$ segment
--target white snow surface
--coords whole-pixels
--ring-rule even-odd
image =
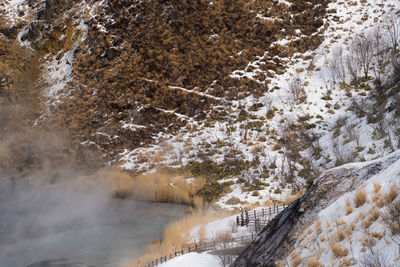
[[[367,227],[365,226],[374,209],[378,211],[380,216],[385,212],[386,207],[377,207],[376,198],[379,194],[383,196],[389,193],[391,189],[395,188],[400,189],[400,159],[381,172],[373,176],[356,190],[351,192],[347,192],[335,201],[329,206],[319,212],[318,217],[313,224],[308,227],[304,232],[299,234],[298,240],[294,245],[294,249],[305,262],[312,257],[316,257],[325,266],[341,266],[346,258],[354,262],[349,266],[362,266],[362,263],[365,258],[371,257],[371,253],[376,253],[386,259],[391,263],[400,262],[400,257],[398,246],[391,237],[390,231],[379,218],[375,220]],[[364,190],[367,197],[366,203],[357,208],[354,201],[356,192]],[[360,164],[348,164],[339,168],[354,169],[359,169],[369,164],[380,161],[385,163],[385,158]],[[347,250],[347,255],[342,258],[335,256],[331,248],[331,244],[338,244],[342,249]],[[341,241],[336,239],[339,231],[345,232],[345,238]],[[387,156],[386,158],[396,155],[400,155],[400,150]],[[346,212],[346,208],[350,204],[353,212]],[[380,191],[376,192],[376,185],[381,185]],[[366,237],[370,237],[371,241],[366,245]],[[294,253],[288,258],[289,263],[294,257]],[[400,193],[395,200],[400,200]]]
[[[205,253],[189,253],[172,259],[158,266],[167,267],[218,267],[222,266],[220,262],[217,257],[204,252]]]

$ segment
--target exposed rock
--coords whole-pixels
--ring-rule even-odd
[[[312,184],[304,195],[289,206],[280,214],[267,224],[258,237],[241,253],[232,266],[275,266],[276,261],[283,260],[283,257],[293,245],[295,241],[295,235],[305,230],[308,226],[312,224],[317,217],[318,212],[327,207],[346,192],[355,190],[371,177],[379,173],[395,162],[400,159],[400,152],[396,152],[384,158],[365,164],[361,163],[344,165],[340,167],[332,169],[326,172]]]

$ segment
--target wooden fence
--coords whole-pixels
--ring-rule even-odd
[[[239,237],[231,237],[227,238],[222,241],[215,241],[201,242],[190,244],[186,246],[167,255],[161,256],[144,265],[139,265],[146,267],[153,267],[163,263],[176,257],[192,252],[203,252],[208,250],[212,250],[223,249],[224,244],[230,243],[236,245],[238,247],[247,245],[256,238],[258,234],[267,223],[278,213],[284,210],[288,205],[284,205],[282,206],[277,206],[262,208],[257,210],[250,211],[244,210],[236,219],[237,226],[242,226],[251,227],[255,230],[254,233],[247,235],[243,235]],[[229,248],[233,248],[232,246]]]
[[[191,252],[202,252],[210,250],[223,249],[223,244],[229,243],[234,244],[238,247],[247,245],[258,236],[254,232],[254,234],[239,236],[241,237],[232,237],[223,241],[224,242],[218,241],[200,242],[188,245],[188,246],[179,250],[175,250],[175,252],[167,255],[162,256],[159,258],[154,259],[151,263],[144,265],[146,267],[151,267],[156,266],[174,258]],[[234,248],[232,245],[230,248]]]
[[[256,210],[250,211],[244,210],[241,214],[236,217],[236,220],[237,226],[244,226],[253,228],[253,230],[257,233],[262,230],[263,227],[278,213],[279,213],[284,210],[287,206],[285,204],[281,206],[272,206],[263,208]]]

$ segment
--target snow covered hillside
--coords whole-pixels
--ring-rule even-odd
[[[399,224],[400,152],[398,151],[383,158],[364,163],[348,164],[329,170],[316,180],[304,196],[293,204],[273,221],[265,227],[259,236],[239,257],[232,266],[250,266],[269,265],[277,263],[281,266],[330,266],[398,266],[399,258]]]
[[[237,100],[226,101],[221,105],[214,105],[213,109],[223,111],[227,116],[221,120],[211,116],[204,121],[189,120],[187,128],[183,128],[177,135],[163,136],[158,144],[145,148],[141,147],[131,151],[127,149],[121,154],[122,168],[151,171],[164,164],[177,169],[189,166],[189,170],[196,169],[200,175],[206,175],[212,171],[219,184],[229,186],[231,192],[218,196],[216,203],[225,209],[272,199],[283,201],[302,189],[323,171],[348,162],[360,162],[381,157],[399,148],[400,128],[398,117],[398,86],[395,76],[397,61],[392,57],[399,35],[399,1],[332,1],[328,6],[329,13],[324,19],[324,25],[318,31],[323,33],[324,39],[317,49],[297,52],[287,58],[283,53],[274,57],[287,64],[286,72],[269,74],[261,69],[266,63],[259,59],[249,63],[245,69],[232,71],[231,77],[238,79],[254,79],[262,71],[268,78],[268,89],[259,96],[253,95]],[[297,38],[284,36],[270,45],[270,49],[290,50],[290,46]]]
[[[342,167],[348,169],[361,170],[369,165],[379,163],[383,165],[388,161],[390,165],[378,172],[367,180],[360,183],[354,190],[346,192],[327,207],[320,211],[314,222],[305,229],[303,233],[297,234],[293,249],[286,257],[287,261],[292,262],[291,266],[302,266],[312,262],[321,266],[340,266],[344,264],[348,266],[400,266],[400,255],[399,251],[400,241],[399,223],[400,201],[400,153],[398,152],[376,161],[360,164],[349,164]],[[337,170],[331,170],[332,173],[337,173]],[[353,176],[348,178],[352,180]]]

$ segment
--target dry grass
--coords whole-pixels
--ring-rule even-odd
[[[191,239],[190,232],[193,228],[200,225],[199,234],[200,238],[205,238],[205,229],[204,225],[212,221],[229,216],[230,214],[225,211],[222,211],[215,214],[206,213],[197,210],[186,217],[178,221],[172,223],[165,229],[163,237],[161,241],[154,241],[147,247],[141,257],[140,257],[126,266],[138,266],[141,264],[145,264],[163,255],[168,255],[187,247],[188,243]],[[229,234],[219,235],[218,238],[223,239],[229,238]]]
[[[363,221],[363,226],[365,229],[369,228],[372,224],[373,223],[378,219],[380,215],[379,211],[375,208],[372,208],[370,212],[370,216]]]
[[[357,190],[355,194],[354,200],[356,208],[360,207],[364,204],[365,204],[367,198],[365,190],[361,189],[359,190]]]
[[[381,187],[382,187],[380,183],[376,182],[374,182],[373,185],[374,185],[374,189],[375,193],[378,193],[380,191]]]
[[[202,188],[205,183],[205,180],[201,178],[192,178],[188,179],[182,176],[177,176],[170,174],[159,172],[152,174],[133,177],[123,170],[116,168],[110,168],[100,171],[97,177],[101,180],[109,184],[114,196],[123,198],[131,196],[136,199],[160,202],[179,203],[193,205],[198,207],[202,206],[203,202],[201,198],[195,196],[196,193]]]
[[[323,267],[322,263],[315,257],[311,257],[308,261],[307,263],[307,267]]]
[[[346,210],[345,208],[346,215],[348,215],[352,213],[353,211],[352,205],[351,204],[349,200],[350,199],[346,199]]]
[[[290,204],[299,198],[303,195],[303,192],[298,192],[298,193],[285,196],[285,198],[283,202],[287,205],[288,204]]]
[[[348,258],[345,258],[343,261],[343,266],[351,266],[352,264],[352,259]]]
[[[376,206],[380,208],[384,207],[385,203],[385,199],[383,195],[381,194],[383,193],[378,193],[373,196],[373,201],[376,205]]]
[[[331,244],[330,246],[332,251],[336,258],[337,257],[344,257],[348,255],[348,249],[344,248],[341,244]]]
[[[318,220],[315,224],[316,233],[319,235],[322,233],[321,222]]]
[[[379,240],[383,238],[385,235],[385,233],[383,232],[374,232],[370,233],[371,236]]]
[[[385,195],[385,200],[386,204],[388,204],[392,203],[395,198],[397,197],[398,193],[398,187],[394,186],[396,187],[391,187],[389,192]]]
[[[337,232],[338,238],[339,241],[343,241],[345,239],[345,235],[343,231],[342,230],[338,230]]]
[[[293,254],[292,258],[290,262],[291,266],[296,267],[302,264],[303,260],[300,256],[296,250]]]

